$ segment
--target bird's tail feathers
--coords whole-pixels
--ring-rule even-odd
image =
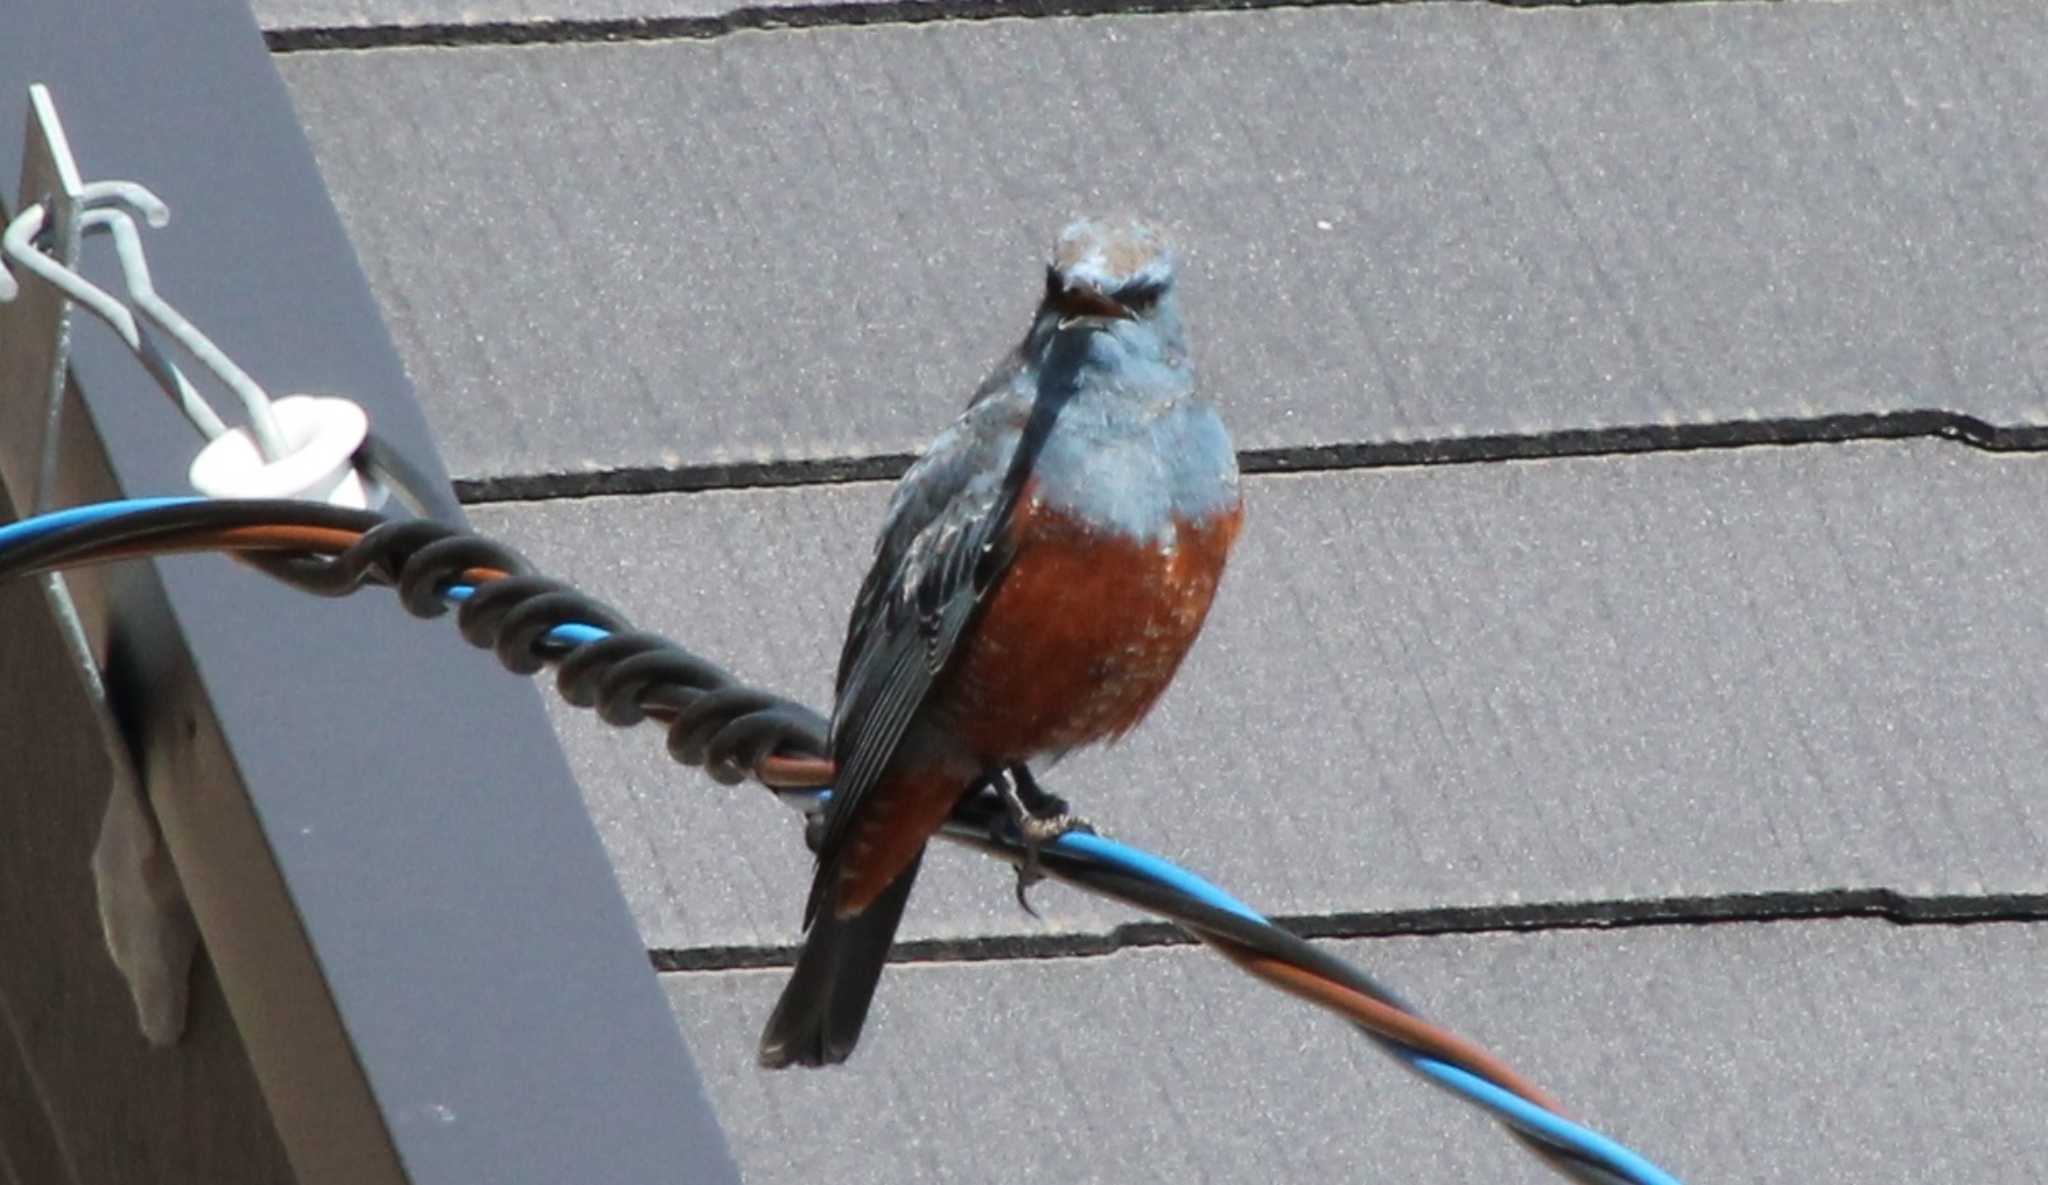
[[[774,1069],[795,1065],[815,1067],[843,1062],[855,1047],[922,858],[922,849],[896,879],[858,915],[838,918],[829,888],[814,913],[797,965],[767,1024],[760,1043],[759,1060],[764,1067]],[[832,875],[829,867],[820,871],[820,879]]]

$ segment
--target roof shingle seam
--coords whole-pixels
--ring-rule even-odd
[[[1938,409],[1917,409],[1878,413],[1573,429],[1544,432],[1330,443],[1242,450],[1238,462],[1246,474],[1296,473],[1477,464],[1776,446],[1821,445],[1928,438],[1953,441],[1992,453],[2048,451],[2048,425],[1995,425],[1976,417]],[[848,484],[899,479],[915,457],[907,453],[881,453],[868,456],[787,459],[674,466],[630,466],[585,471],[464,477],[453,482],[458,498],[468,505],[553,501],[560,499]]]
[[[1885,888],[1843,888],[1631,899],[1521,903],[1276,917],[1277,925],[1303,938],[1325,940],[1709,925],[1883,920],[1898,925],[1985,925],[2048,922],[2048,893],[1916,894]],[[1168,922],[1125,923],[1105,931],[991,935],[898,941],[890,953],[896,963],[951,963],[1099,957],[1125,950],[1196,944],[1196,940]],[[707,972],[791,967],[798,948],[787,943],[651,949],[648,956],[656,971],[666,973]]]
[[[392,49],[551,45],[717,39],[734,33],[1024,18],[1161,15],[1332,7],[1365,8],[1424,3],[1470,3],[1466,0],[820,0],[813,2],[738,5],[723,12],[621,17],[560,17],[499,20],[281,25],[264,28],[266,44],[275,54]],[[1588,7],[1695,7],[1756,2],[1752,0],[1484,0],[1492,6],[1511,9],[1580,9]]]

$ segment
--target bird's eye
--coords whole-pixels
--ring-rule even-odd
[[[1131,286],[1120,290],[1115,294],[1115,300],[1134,313],[1141,315],[1149,313],[1163,295],[1164,289],[1163,285],[1147,284]]]

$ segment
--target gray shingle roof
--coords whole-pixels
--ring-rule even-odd
[[[2048,815],[2024,759],[2048,712],[2048,642],[2034,590],[2048,585],[2048,468],[1922,440],[1267,477],[1247,483],[1248,525],[1206,637],[1153,720],[1117,750],[1074,758],[1049,781],[1115,834],[1193,863],[1268,911],[1296,915],[1571,901],[1592,913],[1670,896],[1810,895],[1844,887],[1952,897],[2048,893]],[[580,500],[476,508],[477,523],[678,639],[694,640],[746,678],[828,705],[830,665],[888,487],[869,485]],[[564,739],[652,945],[777,942],[789,938],[805,872],[794,826],[759,794],[680,784],[654,736],[623,736],[563,707]],[[909,932],[930,937],[1041,931],[1012,907],[983,860],[944,860],[911,907]],[[1054,924],[1101,929],[1123,911],[1066,896],[1048,906]]]
[[[1836,437],[1954,434],[2038,447],[2043,400],[2048,11],[2022,0],[1657,4],[1543,12],[1444,4],[794,30],[631,44],[485,45],[284,54],[279,62],[427,409],[486,529],[749,678],[825,703],[832,657],[886,487],[824,478],[889,474],[942,423],[1022,322],[1043,241],[1076,208],[1143,207],[1178,228],[1206,380],[1259,467],[1319,470],[1251,480],[1249,527],[1210,632],[1155,720],[1118,751],[1075,760],[1052,779],[1104,824],[1321,933],[1430,932],[1339,947],[1688,1180],[2042,1180],[2040,923],[2048,891],[2038,742],[2048,705],[2041,464],[1935,440],[1817,444]],[[1043,925],[1016,913],[1002,872],[973,857],[937,860],[909,912],[910,963],[892,973],[853,1064],[829,1075],[762,1074],[751,1051],[795,931],[807,865],[791,819],[757,790],[722,790],[665,766],[655,737],[613,734],[560,708],[560,731],[650,947],[683,972],[664,977],[748,1180],[1547,1179],[1488,1124],[1400,1073],[1340,1027],[1186,948],[1081,956],[1116,944],[1129,915],[1065,891],[1040,891]],[[612,10],[570,2],[498,8],[268,0],[272,27],[521,19],[520,40]],[[1391,461],[1586,452],[1568,460],[1359,469]],[[1969,918],[1956,928],[1839,920],[1853,912]],[[1799,447],[1611,454],[1780,437]]]
[[[1192,261],[1186,297],[1209,384],[1228,398],[1241,447],[1267,449],[1940,408],[2003,425],[2048,425],[2040,324],[2048,264],[2034,242],[2047,210],[2036,163],[2048,155],[2048,24],[2032,4],[1657,5],[1529,14],[1450,4],[790,31],[694,42],[287,55],[280,64],[458,477],[914,452],[1022,325],[1051,230],[1077,208],[1140,207],[1175,225]]]
[[[869,1039],[846,1071],[766,1076],[750,1065],[756,1027],[779,987],[778,973],[669,976],[670,992],[749,1181],[1401,1181],[1550,1182],[1548,1173],[1483,1119],[1387,1062],[1330,1018],[1288,1000],[1272,1005],[1218,959],[1179,949],[1079,960],[909,965],[885,982]],[[2048,929],[2037,925],[1903,928],[1866,921],[1399,939],[1335,944],[1339,953],[1380,970],[1436,1016],[1487,1042],[1687,1181],[2040,1181],[2048,1166],[2038,1105],[2040,1057],[2048,1053],[2037,1002],[2048,988]]]

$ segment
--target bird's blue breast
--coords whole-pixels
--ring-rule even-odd
[[[1238,505],[1240,498],[1236,459],[1227,432],[1213,408],[1189,392],[1138,399],[1127,391],[1084,391],[1063,408],[1034,467],[1034,492],[1048,507],[1071,515],[1097,529],[1143,541],[1170,542],[1175,523],[1203,522]]]

